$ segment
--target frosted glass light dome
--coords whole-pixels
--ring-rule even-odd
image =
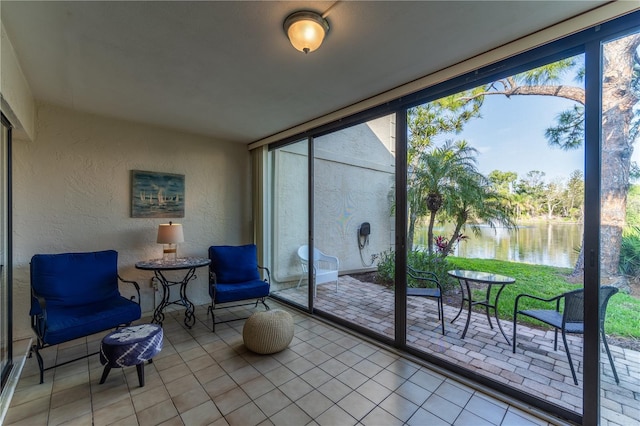
[[[286,18],[284,24],[284,28],[291,43],[296,49],[305,53],[311,52],[319,48],[323,41],[326,34],[329,30],[329,24],[323,17],[313,12],[303,11],[293,13]]]

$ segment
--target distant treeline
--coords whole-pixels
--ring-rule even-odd
[[[495,190],[503,196],[507,207],[516,221],[522,221],[536,218],[557,219],[579,222],[583,221],[584,205],[584,180],[582,172],[578,170],[573,171],[567,180],[559,179],[548,182],[545,179],[546,174],[541,171],[534,170],[527,173],[524,177],[520,177],[514,172],[494,170],[488,176]]]

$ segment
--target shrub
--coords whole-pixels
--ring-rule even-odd
[[[640,225],[640,184],[636,184],[631,186],[627,195],[626,217],[626,221],[627,225]]]
[[[408,263],[413,269],[433,272],[438,276],[439,280],[445,291],[457,284],[448,276],[447,271],[452,268],[447,260],[440,255],[436,254],[429,255],[426,251],[419,250],[408,252]],[[386,251],[378,254],[377,275],[378,279],[383,283],[389,285],[394,285],[395,277],[395,251]],[[411,279],[407,284],[411,287],[417,286]]]
[[[454,279],[450,277],[447,273],[448,270],[453,269],[447,259],[447,258],[439,254],[433,254],[429,255],[428,252],[421,250],[416,250],[408,253],[408,264],[413,268],[417,270],[429,271],[435,273],[438,277],[440,283],[445,291],[455,286],[457,289],[457,284]]]
[[[390,250],[380,253],[377,257],[378,261],[377,268],[377,277],[381,283],[388,285],[393,285],[395,278],[395,251]]]
[[[621,247],[619,267],[622,274],[633,276],[640,276],[640,226],[631,226],[624,229]]]

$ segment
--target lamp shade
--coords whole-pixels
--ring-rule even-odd
[[[304,11],[293,13],[286,18],[284,22],[284,29],[291,43],[296,49],[305,53],[311,52],[319,48],[323,41],[326,34],[329,30],[329,24],[322,16],[314,12]]]
[[[162,244],[173,244],[185,242],[184,241],[183,229],[181,224],[174,224],[170,222],[169,224],[160,224],[158,228],[157,243]]]

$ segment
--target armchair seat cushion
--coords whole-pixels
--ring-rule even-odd
[[[247,281],[248,282],[225,284],[227,283],[216,283],[215,290],[215,303],[223,303],[249,299],[265,297],[269,295],[270,286],[269,283],[259,279]]]
[[[426,297],[437,298],[441,298],[441,292],[439,288],[407,288],[407,296]]]
[[[558,328],[562,328],[563,314],[564,313],[551,310],[524,310],[519,312],[519,313],[541,321]],[[565,325],[565,331],[568,333],[576,333],[580,334],[584,333],[584,328],[583,323],[567,322]]]
[[[115,324],[126,324],[141,318],[141,310],[140,305],[120,296],[116,296],[103,301],[79,306],[65,307],[53,305],[47,309],[47,326],[43,338],[45,344],[53,345],[113,328]]]
[[[338,270],[325,269],[319,268],[314,268],[314,275],[316,284],[320,284],[332,282],[336,282],[338,279]]]

